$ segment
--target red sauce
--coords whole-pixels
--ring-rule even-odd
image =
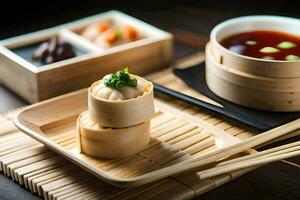
[[[226,38],[221,41],[221,44],[228,49],[236,53],[252,57],[266,59],[275,60],[294,61],[300,59],[300,37],[293,35],[281,32],[271,31],[265,31],[260,31],[245,32],[233,35]],[[268,47],[269,50],[271,49],[269,47],[276,48],[271,50],[278,52],[270,52],[264,47]],[[285,48],[281,46],[278,44],[282,44]],[[284,44],[281,42],[285,42]]]

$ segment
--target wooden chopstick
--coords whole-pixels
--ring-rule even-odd
[[[272,148],[262,151],[258,152],[245,156],[240,157],[233,159],[227,160],[229,161],[222,162],[216,165],[217,166],[222,166],[239,162],[250,159],[255,158],[260,156],[261,157],[265,155],[267,155],[276,152],[280,152],[282,150],[288,149],[292,149],[292,147],[299,147],[300,145],[300,141],[296,141],[298,142],[295,142],[287,144]]]
[[[296,146],[277,151],[260,156],[254,157],[252,157],[259,153],[257,153],[247,156],[243,156],[245,157],[243,161],[236,162],[229,164],[225,165],[221,165],[205,170],[198,172],[197,174],[200,179],[205,179],[217,176],[225,173],[229,173],[238,170],[251,167],[260,166],[272,162],[300,155],[300,149],[299,142],[297,146]]]
[[[204,161],[202,160],[210,161],[214,162],[220,159],[231,156],[251,148],[265,143],[291,132],[300,128],[300,118],[291,122],[265,132],[249,138],[244,140],[240,142],[224,148],[215,151],[195,158],[179,163],[181,164],[185,164],[188,162],[200,162],[197,164],[199,164]],[[206,164],[208,163],[203,163]]]
[[[273,129],[265,132],[244,140],[238,143],[217,150],[210,153],[205,154],[201,156],[184,161],[155,171],[144,174],[137,178],[138,180],[134,178],[130,179],[130,181],[141,182],[144,184],[149,182],[163,178],[189,170],[195,169],[205,165],[214,164],[218,162],[222,159],[226,158],[254,147],[265,143],[282,136],[287,134],[300,128],[300,119],[298,119],[293,121]]]

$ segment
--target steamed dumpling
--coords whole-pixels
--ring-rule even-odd
[[[147,88],[149,85],[149,84],[146,80],[138,78],[137,81],[137,85],[136,89],[137,89],[140,95],[144,93],[147,89]]]
[[[103,82],[101,81],[99,85],[93,90],[93,93],[97,96],[104,99],[111,100],[124,100],[124,95],[119,91],[105,86]]]
[[[138,92],[137,88],[127,87],[129,86],[125,86],[121,88],[120,91],[124,97],[124,99],[129,99],[134,98],[140,95],[139,90]]]
[[[143,93],[147,91],[147,86],[148,88],[149,84],[146,80],[139,78],[137,78],[137,86],[135,87],[124,86],[119,90],[115,89],[105,86],[104,82],[102,81],[92,89],[94,94],[99,97],[104,99],[111,100],[125,100],[135,98],[139,96],[145,94]],[[102,79],[104,80],[111,77],[111,75],[107,75]]]

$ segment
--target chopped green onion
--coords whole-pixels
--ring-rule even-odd
[[[279,49],[272,47],[265,47],[259,50],[261,53],[276,53],[280,51]]]
[[[293,48],[297,46],[295,43],[287,41],[286,41],[279,43],[277,46],[278,48],[287,49]]]
[[[258,43],[256,41],[250,40],[245,42],[247,43],[245,44],[250,45],[256,45]]]
[[[296,61],[300,60],[300,56],[294,55],[289,55],[285,57],[285,60],[288,61]]]
[[[115,89],[119,90],[120,89],[125,86],[132,87],[137,87],[137,79],[130,77],[130,75],[128,71],[128,68],[126,68],[122,70],[112,74],[109,78],[104,79],[104,82],[105,86]]]

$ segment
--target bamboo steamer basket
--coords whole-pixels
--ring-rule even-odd
[[[209,43],[206,47],[206,72],[205,74],[208,87],[217,95],[225,99],[240,105],[262,110],[284,112],[300,111],[300,90],[296,80],[293,80],[293,84],[289,84],[290,79],[272,78],[253,75],[230,68],[222,64],[218,63],[214,56],[212,54],[212,50]]]
[[[225,21],[216,26],[212,31],[210,35],[210,39],[212,48],[212,52],[215,57],[217,62],[226,66],[230,66],[231,69],[233,69],[255,75],[271,77],[290,78],[300,78],[300,61],[289,61],[267,60],[245,56],[230,51],[221,45],[220,42],[225,38],[234,34],[250,31],[261,30],[270,30],[284,32],[295,35],[300,35],[300,20],[294,18],[274,16],[246,16],[232,19]]]
[[[293,95],[298,92],[300,92],[300,78],[280,78],[261,76],[251,74],[244,72],[239,71],[223,64],[217,63],[217,58],[213,55],[212,50],[210,43],[207,43],[206,48],[206,53],[207,61],[213,66],[209,69],[213,70],[218,75],[224,79],[241,86],[253,88],[253,89],[269,91],[289,93],[293,92],[292,96]]]
[[[148,146],[150,139],[150,122],[148,119],[147,121],[137,125],[125,128],[114,128],[97,126],[96,123],[91,120],[88,112],[84,111],[79,117],[77,121],[77,141],[80,151],[88,155],[100,158],[109,159],[117,158],[121,158],[129,156],[139,152],[143,150]],[[86,120],[82,120],[83,117]]]
[[[99,84],[101,80],[91,84],[93,85],[89,88],[88,95],[88,109],[91,119],[96,122],[104,126],[115,128],[121,128],[133,126],[137,125],[150,120],[154,116],[155,110],[154,105],[153,84],[149,81],[149,86],[144,94],[132,99],[125,100],[121,101],[113,101],[100,98],[96,96],[92,93],[92,88]],[[138,79],[143,79],[138,76],[133,76]]]

